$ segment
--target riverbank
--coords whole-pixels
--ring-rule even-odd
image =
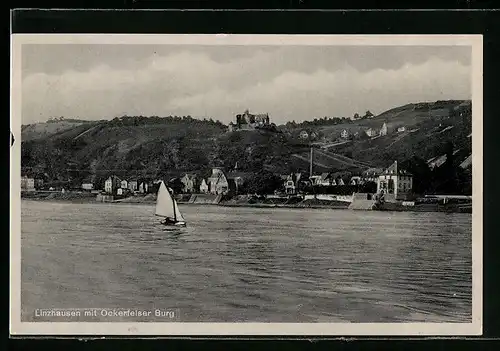
[[[234,207],[263,208],[293,208],[316,209],[348,209],[351,202],[341,201],[330,201],[313,199],[309,199],[301,201],[289,201],[285,199],[265,199],[245,198],[201,203],[185,201],[186,197],[180,197],[178,203],[182,205],[193,206],[211,206]],[[403,206],[397,203],[384,203],[386,204],[374,206],[373,211],[380,211],[403,212],[436,212],[459,213],[472,213],[472,204],[445,204],[437,203],[415,204],[412,206]],[[85,192],[21,192],[21,199],[37,201],[49,201],[79,203],[101,203],[96,198],[96,194]],[[156,202],[156,195],[152,194],[141,196],[133,196],[104,203],[119,204],[149,204],[154,205]]]

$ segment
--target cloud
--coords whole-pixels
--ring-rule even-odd
[[[133,61],[128,57],[127,64],[123,64],[116,53],[110,58],[103,54],[99,61],[89,54],[87,63],[80,62],[77,71],[70,63],[71,54],[66,56],[57,69],[38,70],[27,64],[22,85],[23,124],[42,121],[54,116],[77,117],[87,119],[112,118],[123,114],[164,116],[172,114],[213,117],[227,123],[238,113],[247,108],[256,112],[268,112],[277,124],[293,119],[297,121],[325,116],[351,116],[356,112],[362,113],[367,110],[377,113],[393,107],[411,102],[445,99],[466,99],[471,97],[470,57],[454,48],[424,48],[420,50],[400,48],[385,50],[364,47],[354,48],[310,48],[286,47],[272,50],[257,48],[253,50],[236,48],[232,51],[226,48],[227,55],[214,56],[215,49],[182,50],[144,55]],[[48,53],[40,59],[48,62]],[[237,56],[230,54],[239,49]]]

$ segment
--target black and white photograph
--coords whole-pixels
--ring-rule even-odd
[[[17,35],[12,35],[11,130],[11,334],[208,335],[480,335],[482,330],[482,39],[480,35],[54,35]]]

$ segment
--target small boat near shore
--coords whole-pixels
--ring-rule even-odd
[[[170,192],[162,181],[160,184],[157,195],[157,199],[155,211],[155,215],[164,218],[161,224],[168,227],[186,227],[186,222],[183,216],[178,207],[177,203]]]

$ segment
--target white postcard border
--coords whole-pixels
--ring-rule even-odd
[[[482,335],[483,253],[482,221],[483,121],[483,42],[482,35],[233,35],[219,34],[215,35],[117,34],[12,34],[11,39],[11,130],[15,138],[15,144],[11,147],[10,176],[10,330],[12,335],[111,335],[218,336],[254,335],[299,336],[347,336],[382,335],[415,336]],[[472,50],[472,64],[473,154],[472,158],[473,172],[472,255],[472,323],[181,323],[127,323],[123,322],[105,323],[74,322],[70,323],[46,322],[21,322],[21,211],[20,207],[21,115],[21,57],[23,44],[112,44],[213,45],[335,45],[358,46],[362,45],[383,46],[425,45],[430,46],[455,45],[470,46]]]

